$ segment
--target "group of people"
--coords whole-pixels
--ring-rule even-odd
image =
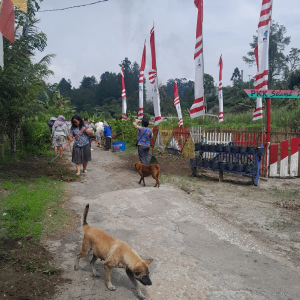
[[[53,144],[55,155],[57,155],[58,147],[60,151],[60,158],[62,155],[62,149],[67,142],[68,141],[74,141],[72,153],[72,161],[76,166],[76,175],[80,175],[81,164],[83,167],[83,173],[87,173],[87,166],[89,161],[91,161],[91,137],[95,136],[98,147],[102,147],[101,143],[105,138],[105,151],[111,151],[111,143],[112,133],[111,126],[106,121],[102,122],[98,121],[95,125],[93,119],[90,124],[88,118],[84,118],[84,120],[78,115],[73,116],[70,125],[61,114],[58,118],[52,117],[48,125],[50,129],[53,141],[52,146]],[[144,119],[133,122],[133,126],[138,130],[138,136],[137,143],[139,159],[144,165],[148,165],[149,163],[150,140],[153,134],[151,129],[148,127],[149,121]],[[141,125],[137,124],[141,123]]]
[[[87,118],[82,119],[80,116],[76,115],[72,117],[71,121],[71,125],[65,120],[64,116],[61,115],[57,118],[52,117],[48,125],[50,129],[53,141],[52,145],[55,151],[55,155],[57,155],[58,147],[60,151],[60,158],[62,155],[62,150],[68,139],[70,142],[74,141],[72,153],[72,161],[76,166],[76,175],[79,176],[80,174],[81,165],[83,165],[83,173],[87,173],[87,165],[90,160],[91,162],[91,137],[95,135],[98,146],[101,147],[101,142],[104,137],[105,139],[105,150],[110,152],[111,148],[111,140],[112,136],[111,131],[111,126],[105,121],[94,124],[93,119],[90,124]]]

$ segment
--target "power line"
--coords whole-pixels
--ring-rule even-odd
[[[101,0],[99,1],[98,1],[91,3],[75,6],[68,7],[59,9],[54,9],[48,10],[36,11],[39,12],[43,12],[58,11],[71,9],[76,8],[87,6],[93,5],[96,4],[103,2],[106,2],[110,0]]]

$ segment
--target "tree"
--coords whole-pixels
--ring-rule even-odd
[[[80,87],[80,88],[87,89],[92,89],[96,86],[97,82],[96,78],[95,77],[95,76],[88,77],[84,76],[81,82]]]
[[[72,88],[72,85],[70,79],[67,80],[64,78],[63,77],[59,83],[58,88],[61,94],[66,97],[70,97]]]
[[[32,114],[31,107],[33,103],[36,103],[37,95],[42,92],[46,86],[44,80],[53,73],[48,67],[54,55],[46,55],[42,60],[37,63],[33,63],[34,51],[37,50],[42,52],[45,48],[47,44],[47,39],[46,35],[38,30],[36,25],[38,21],[35,17],[35,13],[39,8],[39,0],[33,0],[28,3],[28,12],[27,14],[15,8],[15,20],[16,28],[23,28],[21,35],[12,43],[5,38],[3,42],[4,54],[4,70],[0,69],[0,119],[1,117],[0,131],[2,134],[0,137],[0,142],[3,141],[3,133],[9,138],[14,155],[16,150],[16,135],[23,118]]]
[[[184,99],[188,90],[193,84],[194,83],[190,80],[185,79],[187,78],[183,78],[179,79],[176,79],[178,88],[179,97],[180,99]],[[174,96],[174,85],[175,79],[169,79],[166,84],[168,89],[168,95],[173,98]]]
[[[234,82],[237,80],[241,80],[241,75],[238,67],[237,66],[234,70],[234,71],[230,80]]]
[[[269,51],[269,72],[268,85],[270,89],[273,88],[274,81],[287,78],[287,76],[295,70],[295,68],[299,66],[300,60],[299,58],[300,54],[300,50],[296,48],[292,48],[289,55],[285,55],[284,52],[285,48],[290,44],[291,37],[285,36],[287,31],[284,25],[280,25],[277,23],[273,23],[270,30]],[[257,35],[253,37],[253,42],[250,43],[251,51],[247,52],[247,56],[243,56],[243,59],[250,67],[256,64],[254,50],[257,44]]]
[[[174,102],[174,93],[172,97],[171,98],[168,94],[168,89],[166,85],[161,85],[163,84],[159,85],[159,91],[161,103],[161,111],[162,115],[173,115],[173,117],[176,113],[176,109],[173,102]]]

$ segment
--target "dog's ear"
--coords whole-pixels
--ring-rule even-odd
[[[154,260],[152,259],[148,259],[144,260],[147,265],[148,265]]]

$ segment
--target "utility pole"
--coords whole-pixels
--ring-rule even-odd
[[[250,77],[252,77],[252,75],[248,75],[249,77],[249,90],[250,88]]]

